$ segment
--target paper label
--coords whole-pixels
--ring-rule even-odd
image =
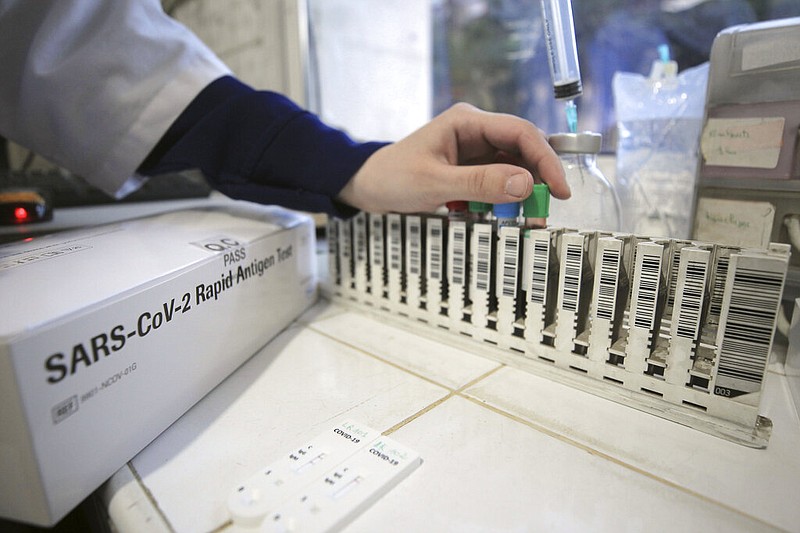
[[[767,202],[753,202],[725,200],[706,198],[698,199],[695,229],[695,238],[702,241],[723,243],[729,245],[747,247],[760,247],[764,248],[769,245],[775,214],[775,207]]]
[[[741,118],[731,119],[709,118],[701,136],[701,149],[706,165],[771,169],[776,168],[781,151],[785,119],[781,117],[764,117],[760,118]]]

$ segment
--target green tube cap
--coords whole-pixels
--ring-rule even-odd
[[[482,202],[469,201],[468,206],[469,212],[474,213],[488,213],[491,209],[491,204]]]
[[[526,218],[547,218],[549,214],[550,194],[548,185],[544,184],[534,184],[532,194],[523,201],[523,216]]]

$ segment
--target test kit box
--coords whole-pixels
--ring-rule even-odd
[[[41,525],[54,524],[315,301],[318,293],[312,218],[276,208],[231,202],[43,237],[0,247],[0,292],[4,306],[0,328],[0,517]]]

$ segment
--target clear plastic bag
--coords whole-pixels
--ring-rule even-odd
[[[647,235],[680,238],[689,238],[699,153],[699,138],[702,127],[708,74],[708,63],[677,73],[675,62],[657,60],[649,77],[636,74],[619,72],[614,75],[613,86],[618,133],[617,158],[617,184],[623,212],[623,231]]]

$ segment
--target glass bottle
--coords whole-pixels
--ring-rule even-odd
[[[566,179],[571,189],[571,198],[567,200],[551,199],[550,214],[547,220],[548,226],[592,230],[621,231],[621,209],[619,200],[615,190],[596,165],[596,157],[601,147],[602,135],[594,132],[582,132],[580,133],[560,133],[551,135],[547,138],[551,146],[559,155],[566,174]]]

